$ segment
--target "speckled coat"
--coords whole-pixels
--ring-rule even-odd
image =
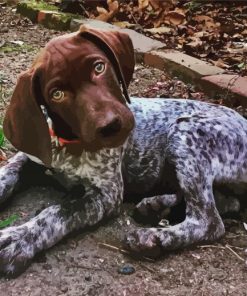
[[[247,182],[247,121],[233,110],[221,106],[188,100],[132,98],[132,103],[130,107],[135,116],[136,126],[126,142],[122,147],[111,149],[104,149],[96,153],[83,152],[80,156],[74,156],[67,153],[65,148],[58,147],[57,141],[53,137],[53,157],[51,174],[65,187],[69,190],[73,190],[79,184],[83,184],[83,190],[76,196],[71,196],[64,203],[51,206],[44,210],[40,214],[23,225],[5,229],[0,232],[0,268],[3,273],[17,273],[27,266],[31,259],[36,253],[53,245],[71,231],[91,225],[95,225],[103,219],[118,214],[120,210],[124,194],[145,197],[137,206],[137,210],[144,215],[148,215],[150,210],[161,211],[178,203],[183,195],[186,203],[186,217],[184,221],[176,225],[165,228],[140,228],[129,233],[125,239],[125,246],[131,250],[155,256],[167,250],[174,249],[205,241],[212,241],[224,235],[224,226],[215,204],[212,188],[214,182]],[[21,151],[0,171],[2,200],[6,200],[11,194],[14,188],[13,184],[17,184],[21,168],[28,159]],[[176,179],[173,194],[164,194],[167,185],[172,181],[170,177],[175,175]]]

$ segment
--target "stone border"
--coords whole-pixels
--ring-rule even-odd
[[[18,3],[17,8],[17,12],[28,18],[33,22],[36,22],[50,29],[75,31],[83,24],[87,24],[95,28],[99,28],[119,30],[128,33],[134,45],[136,60],[150,66],[163,70],[187,83],[195,84],[197,89],[201,90],[210,96],[214,97],[221,98],[226,102],[230,100],[234,104],[240,104],[247,108],[247,77],[241,77],[237,75],[232,75],[224,74],[224,70],[205,62],[178,51],[166,49],[166,45],[163,43],[145,36],[130,29],[124,29],[101,21],[86,19],[80,19],[80,17],[75,15],[58,12],[56,6],[54,10],[42,10],[30,1],[23,1]]]

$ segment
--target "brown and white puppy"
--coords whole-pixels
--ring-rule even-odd
[[[130,229],[125,241],[127,248],[140,254],[156,256],[164,252],[204,241],[212,241],[221,237],[225,233],[224,225],[215,204],[213,189],[213,184],[229,182],[247,182],[247,121],[233,110],[221,106],[188,100],[165,99],[132,99],[132,105],[126,106],[129,99],[127,90],[134,68],[134,58],[133,47],[127,34],[90,29],[84,27],[78,32],[57,38],[49,42],[32,68],[22,75],[18,82],[4,120],[4,128],[6,136],[16,148],[40,160],[46,167],[50,167],[53,175],[66,189],[68,193],[66,201],[49,207],[25,224],[0,230],[0,271],[9,274],[16,274],[25,268],[36,253],[55,244],[71,231],[96,224],[103,220],[119,213],[124,195],[145,197],[137,206],[137,210],[146,217],[154,213],[158,218],[166,207],[171,207],[179,203],[183,196],[186,206],[184,221],[173,226]],[[9,197],[18,183],[23,166],[27,161],[27,156],[20,152],[0,171],[0,199],[5,200]],[[47,113],[51,124],[49,133],[47,121],[43,113]]]

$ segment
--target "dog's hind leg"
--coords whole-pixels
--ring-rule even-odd
[[[225,232],[222,220],[215,205],[212,188],[213,180],[212,174],[203,167],[198,166],[196,159],[191,158],[175,159],[176,171],[180,189],[185,199],[186,207],[186,217],[184,221],[176,225],[165,228],[144,228],[138,229],[128,234],[125,240],[125,244],[127,248],[135,252],[142,253],[145,255],[154,256],[158,256],[162,251],[175,249],[187,246],[204,241],[212,241],[221,237]]]
[[[2,203],[6,201],[18,187],[20,182],[21,172],[24,166],[27,162],[28,161],[28,157],[23,153],[22,152],[18,152],[18,153],[8,160],[8,163],[0,168],[0,203]]]

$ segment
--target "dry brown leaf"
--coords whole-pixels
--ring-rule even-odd
[[[187,46],[193,49],[200,47],[203,43],[200,39],[196,39],[198,40],[195,40],[186,44],[186,46]]]
[[[172,11],[168,12],[165,16],[165,20],[169,22],[171,24],[175,25],[179,25],[183,23],[185,19],[185,15],[183,13],[176,11]]]
[[[138,5],[140,10],[142,10],[146,8],[149,4],[149,0],[138,0]]]
[[[105,8],[97,6],[96,9],[99,14],[107,14],[108,12]]]
[[[167,27],[163,27],[165,26],[161,27],[148,29],[143,30],[146,32],[149,32],[153,34],[160,34],[169,33],[173,30],[171,28]]]
[[[117,26],[121,28],[130,28],[135,26],[135,24],[132,24],[126,21],[122,21],[124,22],[112,22],[112,24]]]
[[[223,60],[220,58],[216,61],[213,61],[213,64],[218,67],[227,69],[228,67],[229,69],[229,65],[225,64]]]
[[[119,5],[118,1],[114,0],[116,1],[112,0],[108,0],[107,2],[110,12],[112,12],[116,13],[119,9]]]
[[[116,13],[117,13],[119,8],[119,4],[118,1],[114,0],[108,0],[107,3],[110,11],[108,11],[104,8],[102,7],[98,7],[96,8],[98,13],[99,13],[99,16],[96,17],[96,19],[102,21],[107,22],[113,18]]]
[[[159,19],[155,20],[153,23],[154,28],[160,27],[163,22],[163,19],[162,21],[159,17]]]
[[[214,28],[219,27],[219,23],[215,23],[213,19],[213,18],[210,17],[205,15],[197,15],[199,16],[195,16],[193,19],[198,22],[202,24],[203,24],[204,28],[206,29],[210,29]]]
[[[160,0],[149,0],[150,4],[153,8],[155,10],[156,10],[160,9],[161,5]]]
[[[178,43],[182,45],[185,43],[186,43],[187,40],[183,37],[179,37],[178,39]]]
[[[0,150],[0,161],[6,161],[7,159],[6,153],[1,149]]]
[[[200,38],[206,35],[203,34],[207,32],[203,31],[198,31],[200,32],[195,32],[193,35],[193,37]]]
[[[112,20],[113,14],[112,12],[107,12],[109,13],[101,14],[94,19],[96,19],[101,21],[106,22],[110,21],[111,18]]]

